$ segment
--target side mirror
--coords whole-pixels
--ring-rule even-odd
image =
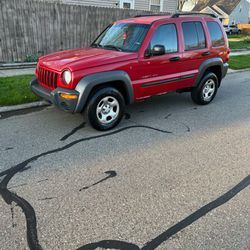
[[[151,56],[151,52],[149,48],[145,50],[147,51],[144,52],[144,56],[145,58],[149,58]]]
[[[151,53],[153,56],[158,56],[166,54],[165,53],[165,46],[161,45],[155,45],[152,50]]]

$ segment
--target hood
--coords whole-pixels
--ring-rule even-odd
[[[130,60],[137,58],[137,53],[130,53],[104,49],[98,48],[84,48],[82,49],[66,50],[46,55],[39,58],[39,65],[47,67],[52,69],[56,71],[61,71],[66,68],[68,68],[72,71],[76,71],[82,69],[99,66],[107,64],[115,63]]]

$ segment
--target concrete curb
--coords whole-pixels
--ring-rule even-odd
[[[231,74],[245,72],[250,71],[250,68],[246,69],[237,70],[229,69],[227,74]]]
[[[232,49],[229,51],[234,52],[246,52],[244,51],[248,52],[250,48],[248,49],[249,48],[245,49]]]
[[[34,102],[30,103],[17,105],[11,106],[6,106],[0,107],[0,113],[4,113],[14,111],[22,110],[32,108],[42,107],[49,106],[50,104],[49,102],[43,101],[37,101],[39,102]]]
[[[5,70],[10,69],[8,70],[15,69],[20,69],[31,68],[36,67],[37,63],[38,62],[31,62],[29,63],[4,63],[0,64],[0,70]]]

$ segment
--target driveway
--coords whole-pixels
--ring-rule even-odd
[[[109,132],[101,133],[94,130],[87,124],[81,115],[72,115],[50,107],[24,114],[18,114],[7,117],[3,115],[0,120],[0,249],[81,249],[85,250],[98,249],[147,250],[156,249],[250,249],[250,95],[249,72],[228,74],[222,85],[215,100],[209,106],[198,106],[192,103],[188,93],[180,94],[173,93],[157,97],[128,107],[124,119],[119,127]]]

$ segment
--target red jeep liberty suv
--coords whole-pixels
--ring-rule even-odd
[[[73,113],[79,113],[86,110],[89,121],[93,127],[99,130],[107,130],[116,126],[122,119],[125,105],[142,100],[154,95],[166,93],[172,91],[190,91],[193,102],[203,105],[210,103],[214,98],[222,80],[228,71],[229,50],[227,37],[220,20],[211,14],[197,13],[178,13],[171,16],[140,16],[124,20],[117,21],[105,29],[89,48],[85,48],[62,51],[43,56],[39,60],[36,71],[36,76],[30,83],[33,92],[64,110]]]

